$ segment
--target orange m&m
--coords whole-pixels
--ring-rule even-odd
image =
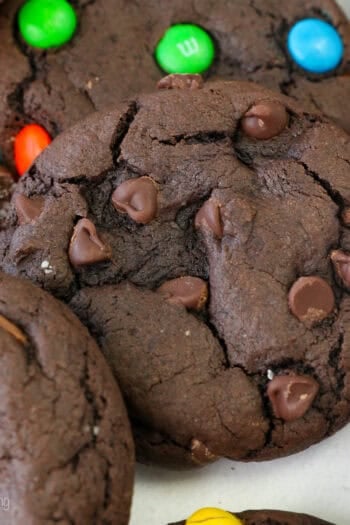
[[[31,124],[24,127],[16,136],[14,146],[14,155],[16,168],[20,176],[24,174],[42,151],[50,144],[52,140],[50,136],[42,126],[35,124]]]

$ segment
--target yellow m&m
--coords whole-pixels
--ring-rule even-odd
[[[216,508],[202,508],[194,513],[187,519],[186,524],[187,525],[244,525],[242,521],[230,513],[226,511]]]

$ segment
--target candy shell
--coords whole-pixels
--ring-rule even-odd
[[[28,0],[21,8],[18,15],[18,24],[20,33],[25,42],[31,46],[44,49],[61,46],[68,42],[73,36],[76,30],[77,24],[77,16],[71,4],[65,0]]]
[[[18,134],[15,139],[14,148],[15,165],[19,175],[22,176],[28,169],[42,151],[51,143],[52,139],[45,129],[39,125],[35,124],[31,124],[24,127]]]

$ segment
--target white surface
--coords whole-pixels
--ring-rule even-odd
[[[218,506],[229,510],[238,511],[253,508],[273,508],[313,514],[338,525],[350,525],[350,425],[336,435],[302,453],[283,459],[270,462],[245,464],[223,460],[204,469],[187,472],[175,472],[139,466],[137,470],[131,525],[166,525],[171,521],[178,521],[185,518],[198,508],[206,506]],[[340,2],[350,17],[350,0],[341,0]]]

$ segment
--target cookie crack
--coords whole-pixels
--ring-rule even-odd
[[[343,198],[340,193],[340,192],[333,188],[331,184],[328,180],[322,178],[315,172],[309,169],[308,165],[304,162],[296,160],[297,164],[303,167],[306,175],[313,179],[317,184],[323,188],[331,200],[336,204],[340,212],[344,207],[344,202]]]
[[[14,23],[12,33],[14,41],[22,53],[26,58],[31,72],[17,84],[15,88],[7,97],[7,102],[10,109],[21,116],[23,120],[28,122],[32,120],[32,114],[26,112],[24,107],[25,103],[24,101],[25,95],[30,86],[41,76],[44,85],[50,93],[51,86],[48,80],[46,55],[47,57],[47,52],[43,51],[40,55],[36,55],[30,51],[29,47],[21,40],[16,23]],[[97,109],[93,101],[87,92],[83,89],[75,85],[66,71],[67,78],[71,85],[86,97],[93,110]],[[93,4],[97,0],[87,0],[83,6],[79,6],[76,0],[71,1],[77,10],[83,12],[88,6]],[[60,131],[55,122],[50,119],[49,121],[53,132],[57,135]]]
[[[121,150],[122,144],[127,135],[132,124],[136,118],[138,113],[141,108],[136,100],[130,101],[127,109],[120,119],[116,127],[111,143],[110,147],[112,154],[113,162],[115,167],[119,167],[120,161],[119,159]]]
[[[12,92],[7,95],[7,103],[9,107],[13,112],[18,114],[22,117],[24,121],[29,121],[31,117],[25,112],[24,105],[24,99],[25,93],[32,83],[36,81],[38,77],[38,73],[39,69],[36,64],[33,56],[26,52],[24,47],[19,43],[19,46],[22,52],[27,58],[30,69],[30,74],[21,80],[16,86]],[[15,36],[15,40],[19,42],[19,39]]]
[[[102,418],[99,412],[96,402],[95,396],[89,385],[90,373],[89,375],[88,356],[88,351],[86,348],[83,353],[84,361],[84,365],[82,374],[80,378],[80,385],[83,390],[85,398],[92,411],[93,423],[93,429],[98,427],[98,423]],[[97,434],[93,431],[92,443],[94,447],[96,446]]]
[[[345,379],[346,373],[342,369],[340,365],[340,360],[342,352],[344,340],[344,334],[341,332],[336,343],[330,351],[329,354],[328,364],[334,371],[336,382],[336,388],[334,389],[334,393],[336,397],[339,402],[341,399],[341,392],[344,388],[345,384]]]
[[[185,143],[186,145],[203,144],[209,144],[222,141],[231,138],[227,133],[215,131],[209,131],[207,132],[202,132],[195,134],[190,135],[188,134],[181,134],[172,136],[167,139],[160,139],[157,137],[151,137],[152,141],[156,141],[160,144],[165,145],[175,146],[181,142]]]
[[[272,12],[266,9],[265,8],[263,12],[260,8],[259,9],[256,5],[254,0],[249,0],[249,5],[256,13],[259,17],[269,16],[270,18],[274,20],[277,18],[275,13]]]

